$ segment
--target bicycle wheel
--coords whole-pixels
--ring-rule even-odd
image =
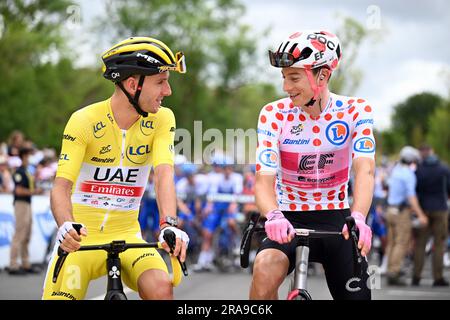
[[[126,295],[122,292],[108,292],[106,295],[104,300],[127,300],[127,299]]]
[[[306,290],[298,289],[294,289],[288,294],[287,299],[288,300],[312,300],[311,296],[309,294]]]

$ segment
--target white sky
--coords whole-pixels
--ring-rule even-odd
[[[341,24],[338,15],[352,17],[365,26],[369,32],[382,33],[381,40],[363,42],[355,65],[363,71],[363,78],[357,91],[344,94],[361,97],[369,100],[374,108],[375,126],[380,129],[388,128],[390,121],[390,115],[395,104],[403,101],[412,94],[429,91],[448,97],[450,93],[450,39],[449,35],[450,25],[450,1],[442,0],[380,0],[376,1],[358,0],[344,0],[340,1],[326,0],[307,1],[303,0],[242,0],[246,7],[246,14],[243,21],[251,26],[257,34],[268,28],[270,31],[267,37],[262,37],[258,40],[259,48],[257,55],[261,65],[264,66],[268,48],[274,48],[287,36],[298,30],[307,29],[325,29],[333,32]],[[81,54],[79,64],[83,65],[96,63],[98,56],[103,50],[98,43],[94,48],[88,39],[90,33],[87,27],[99,15],[103,12],[103,0],[92,1],[86,0],[78,0],[81,6],[81,27],[72,28],[73,33],[78,35],[73,39],[79,46]],[[278,72],[267,63],[267,68],[261,76],[261,80],[279,79],[273,84],[281,86],[281,79]],[[373,10],[379,10],[379,28],[372,28],[377,21],[377,11]]]

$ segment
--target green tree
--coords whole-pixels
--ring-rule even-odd
[[[65,47],[64,34],[64,23],[68,17],[68,9],[73,3],[66,0],[46,0],[24,1],[0,1],[0,14],[4,24],[4,28],[0,42],[0,70],[2,70],[2,86],[0,86],[0,141],[6,140],[11,131],[17,129],[22,131],[40,147],[47,146],[58,148],[61,142],[61,137],[64,126],[69,116],[76,108],[98,99],[99,95],[105,94],[106,89],[111,92],[111,85],[104,82],[99,82],[98,70],[81,69],[75,70],[71,62],[75,56]]]
[[[437,108],[432,115],[428,119],[429,128],[427,136],[427,142],[431,144],[436,152],[442,159],[448,163],[450,163],[450,101],[446,100],[442,105],[442,107]]]
[[[429,128],[429,120],[435,111],[443,105],[443,98],[435,94],[425,92],[408,97],[404,102],[400,103],[394,107],[394,113],[392,119],[392,131],[396,134],[405,138],[405,143],[416,147],[420,145],[428,134]]]
[[[165,100],[164,104],[173,108],[179,127],[192,128],[194,120],[202,120],[205,127],[215,127],[221,129],[233,127],[233,113],[227,109],[234,94],[239,87],[247,83],[249,79],[247,64],[253,59],[256,48],[256,40],[250,36],[250,28],[239,21],[244,13],[244,6],[235,0],[214,0],[210,1],[188,0],[160,1],[134,0],[129,1],[121,0],[109,3],[106,9],[108,19],[102,19],[100,23],[100,31],[109,30],[112,35],[111,43],[133,35],[142,35],[154,37],[162,40],[174,50],[181,50],[186,54],[187,71],[186,75],[171,75],[171,81],[174,88],[173,95]]]

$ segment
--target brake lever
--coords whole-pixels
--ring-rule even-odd
[[[53,273],[53,277],[52,279],[53,283],[56,283],[58,276],[67,257],[69,253],[65,251],[59,246],[58,245],[57,255],[58,253],[58,258],[55,264],[55,267]],[[80,224],[74,223],[72,225],[75,230],[78,234],[79,235],[81,235],[81,231],[82,225]]]
[[[363,258],[361,254],[361,250],[358,247],[358,232],[356,228],[355,219],[351,216],[349,216],[345,218],[345,223],[346,223],[349,234],[349,238],[351,239],[354,253],[353,255],[354,265],[354,274],[357,276],[361,277],[362,275],[362,269],[361,265],[362,265]]]
[[[169,247],[171,255],[172,254],[173,254],[175,248],[176,242],[176,237],[174,232],[170,230],[165,230],[163,236],[164,239],[167,243]],[[180,265],[183,272],[184,276],[188,276],[188,274],[187,267],[185,262],[181,262],[179,256],[177,256],[177,259]]]

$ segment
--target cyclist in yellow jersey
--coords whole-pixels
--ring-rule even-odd
[[[81,245],[106,243],[116,239],[134,243],[143,242],[138,221],[139,206],[152,165],[155,173],[155,190],[159,207],[161,236],[159,240],[168,252],[168,246],[161,237],[166,227],[176,233],[176,247],[173,253],[184,262],[189,239],[186,233],[177,228],[176,201],[173,166],[175,119],[171,110],[161,106],[163,98],[172,94],[169,82],[169,71],[185,73],[184,55],[179,51],[175,56],[168,46],[158,40],[147,37],[133,37],[120,42],[102,55],[104,78],[115,82],[115,91],[109,99],[90,105],[73,113],[65,128],[58,169],[51,196],[51,207],[58,227],[57,242],[46,276],[43,299],[83,299],[90,280],[106,275],[106,252],[76,252]],[[172,286],[164,260],[155,249],[132,249],[121,254],[122,278],[127,286],[139,292],[142,299],[173,299]],[[57,282],[52,282],[52,276],[58,245],[67,252],[74,252],[68,256]],[[82,223],[81,236],[73,228],[74,223]]]

